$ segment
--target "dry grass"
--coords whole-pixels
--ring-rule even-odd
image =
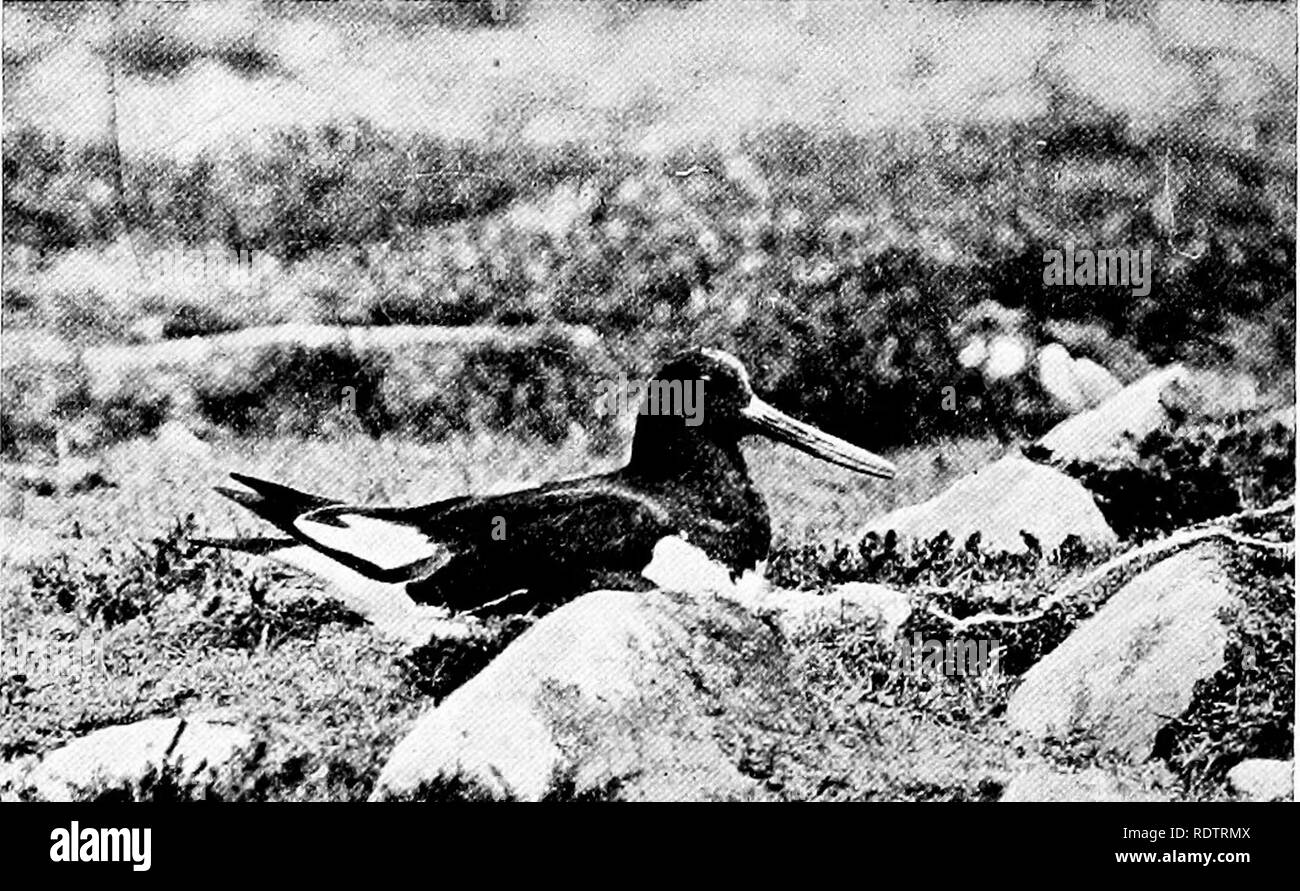
[[[21,531],[56,539],[41,571],[4,567],[0,636],[7,653],[36,641],[37,660],[3,682],[5,758],[34,756],[95,728],[160,715],[201,715],[215,709],[254,729],[261,745],[255,757],[221,788],[202,792],[227,798],[364,798],[388,751],[416,714],[474,670],[520,628],[511,626],[467,651],[412,662],[328,600],[316,584],[252,557],[187,549],[184,537],[191,531],[218,533],[266,531],[254,519],[210,490],[233,468],[346,498],[369,502],[414,502],[606,469],[624,456],[593,459],[578,441],[554,448],[491,437],[461,437],[436,447],[357,436],[334,439],[230,440],[216,443],[209,456],[186,455],[145,440],[123,443],[103,455],[105,476],[116,485],[74,495],[25,498]],[[792,458],[791,450],[763,444],[749,450],[753,469],[768,497],[777,528],[848,538],[870,510],[884,506],[880,494],[837,470]],[[986,443],[952,443],[925,456],[919,449],[902,457],[900,488],[920,498],[942,483],[933,455],[947,452],[952,473],[988,448]],[[890,798],[899,780],[895,775],[875,791],[859,788],[881,777],[874,773],[854,781],[854,794]],[[881,716],[891,739],[913,721]],[[85,654],[102,655],[108,672],[80,659]],[[918,782],[926,797],[937,794],[929,782]]]
[[[418,714],[479,669],[528,622],[502,623],[466,645],[405,657],[311,582],[254,557],[187,547],[188,535],[263,531],[257,521],[209,490],[234,468],[355,501],[408,503],[606,469],[624,456],[595,459],[576,441],[554,448],[497,437],[460,437],[433,448],[394,438],[342,437],[331,439],[224,440],[205,456],[179,453],[151,441],[126,442],[104,454],[104,474],[115,486],[64,496],[27,498],[19,532],[50,547],[37,569],[0,568],[0,642],[6,655],[33,644],[33,659],[0,679],[0,734],[4,759],[36,756],[95,728],[155,716],[220,714],[254,730],[258,748],[207,788],[176,791],[161,777],[147,795],[262,800],[355,799],[367,796],[388,752]],[[786,739],[781,796],[800,799],[977,800],[994,799],[1015,768],[1001,714],[1016,675],[926,681],[899,674],[890,646],[864,625],[793,641],[793,684],[813,714],[815,731]],[[988,462],[1000,449],[990,441],[951,441],[890,454],[902,471],[893,485],[868,482],[765,442],[748,448],[751,468],[770,504],[777,535],[789,540],[856,542],[856,530],[874,511],[932,496],[955,476]],[[1193,768],[1191,795],[1220,796],[1219,775],[1200,777],[1206,758],[1248,755],[1288,717],[1256,708],[1250,735],[1222,731],[1235,726],[1230,699],[1206,686],[1197,708],[1215,720],[1186,722],[1178,755]],[[1286,659],[1285,612],[1252,611],[1249,599],[1242,639],[1273,641],[1259,651]],[[1003,568],[1025,584],[1049,585],[1069,568],[1011,563]],[[1026,636],[1018,671],[1042,655],[1044,639]],[[1069,756],[1089,765],[1100,755],[1075,746]],[[955,559],[944,563],[950,573],[969,575]]]
[[[856,133],[918,128],[930,120],[982,124],[1029,120],[1044,113],[1062,86],[1080,101],[1132,117],[1134,126],[1148,133],[1197,102],[1204,84],[1179,56],[1209,49],[1249,54],[1284,79],[1294,80],[1295,52],[1291,8],[1169,2],[1153,4],[1145,21],[1121,16],[1098,18],[1085,6],[1029,4],[908,4],[741,2],[649,4],[634,14],[626,3],[537,2],[516,4],[511,28],[453,28],[435,4],[394,11],[389,4],[303,4],[272,9],[248,2],[214,16],[204,2],[171,9],[132,3],[115,27],[107,3],[78,15],[43,4],[6,4],[6,127],[19,121],[88,141],[103,136],[107,114],[105,55],[113,51],[122,62],[119,120],[125,150],[189,156],[209,146],[260,138],[270,129],[359,117],[384,127],[479,140],[519,138],[537,144],[597,141],[655,155],[688,144],[732,145],[747,131],[777,123],[840,127]],[[1220,96],[1227,105],[1257,102],[1254,90]]]

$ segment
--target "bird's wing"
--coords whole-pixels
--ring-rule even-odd
[[[516,590],[548,590],[566,596],[581,592],[583,585],[599,579],[634,580],[651,561],[656,543],[678,531],[668,510],[658,501],[630,488],[595,478],[476,500],[416,524],[434,539],[456,541],[459,549],[450,561],[407,586],[408,594],[418,602],[441,604],[458,610],[471,609]]]
[[[655,501],[628,488],[592,478],[495,496],[462,498],[416,507],[364,507],[334,504],[310,510],[294,518],[291,531],[298,539],[370,578],[387,582],[410,581],[430,576],[459,556],[469,553],[488,570],[496,560],[541,561],[550,566],[595,564],[627,556],[630,550],[650,549],[671,528],[669,513]]]
[[[440,541],[411,518],[404,517],[402,508],[331,505],[303,513],[292,520],[290,531],[301,541],[369,578],[385,582],[408,581],[428,574],[447,562],[454,555],[456,542]]]

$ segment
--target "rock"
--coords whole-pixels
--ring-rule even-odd
[[[200,782],[213,771],[229,763],[253,744],[251,734],[240,728],[176,718],[158,718],[97,730],[46,755],[20,782],[38,798],[49,801],[84,800],[114,789],[132,789],[150,774],[166,769],[175,771],[179,781],[185,783]]]
[[[1038,353],[1037,365],[1040,382],[1059,408],[1072,414],[1095,407],[1120,391],[1122,387],[1118,379],[1103,367],[1087,359],[1074,359],[1063,345],[1052,343],[1041,348]]]
[[[1104,607],[1026,673],[1008,704],[1007,721],[1013,729],[1040,738],[1051,734],[1062,738],[1077,728],[1100,741],[1103,747],[1142,761],[1151,755],[1157,731],[1190,705],[1194,684],[1221,668],[1228,633],[1217,616],[1233,597],[1216,544],[1204,544],[1172,556],[1137,576],[1112,597]]]
[[[763,787],[739,768],[741,726],[792,721],[800,707],[790,692],[781,637],[750,611],[725,598],[651,592],[599,591],[574,600],[537,622],[483,670],[419,720],[393,752],[378,781],[373,798],[479,797],[536,800],[551,797],[610,797],[645,800],[697,800],[751,797]]]
[[[1122,386],[1135,382],[1155,369],[1145,356],[1121,338],[1113,337],[1106,327],[1093,323],[1063,320],[1047,320],[1043,325],[1044,334],[1067,349],[1070,355],[1078,359],[1087,359],[1105,368],[1117,378]]]
[[[892,641],[911,613],[908,595],[880,584],[854,582],[840,585],[823,594],[806,591],[796,591],[766,588],[750,593],[741,591],[735,596],[736,601],[774,620],[786,637],[800,637],[828,627],[869,623],[877,623],[877,634],[882,639]]]
[[[1289,761],[1262,759],[1247,759],[1234,766],[1228,773],[1229,789],[1235,794],[1245,799],[1258,801],[1291,800],[1294,796],[1293,762]]]
[[[1164,396],[1166,407],[1182,415],[1213,419],[1224,419],[1247,413],[1261,412],[1268,407],[1265,397],[1260,393],[1258,380],[1248,373],[1202,369],[1189,369],[1187,374],[1172,385]]]
[[[211,770],[229,763],[252,745],[252,736],[248,731],[228,725],[203,721],[186,721],[180,737],[167,759],[167,763],[183,771],[187,778],[196,778],[203,769]]]
[[[1098,768],[1089,768],[1077,773],[1064,773],[1045,765],[1036,765],[1018,772],[1006,786],[999,801],[1011,802],[1150,802],[1171,800],[1172,796],[1156,790],[1146,789],[1135,783],[1125,781],[1108,771]]]
[[[1036,444],[1049,452],[1053,463],[1064,466],[1073,462],[1100,463],[1130,456],[1135,444],[1173,419],[1170,410],[1182,401],[1179,388],[1190,378],[1187,371],[1182,365],[1173,365],[1151,373],[1107,399],[1095,408],[1073,416],[1057,425],[1039,440]]]
[[[1079,536],[1087,546],[1112,546],[1117,540],[1088,491],[1079,483],[1059,471],[1038,464],[1018,455],[1009,455],[953,484],[949,489],[929,501],[899,509],[870,522],[860,534],[895,532],[904,540],[929,540],[946,530],[959,545],[975,532],[980,532],[982,546],[995,551],[1024,552],[1029,548],[1021,531],[1033,536],[1044,551],[1054,550],[1071,534]]]
[[[1033,346],[1024,332],[1027,317],[1024,310],[1010,309],[990,300],[985,300],[963,314],[953,331],[955,341],[964,344],[958,355],[958,362],[965,368],[978,369],[987,381],[997,381],[1016,376],[1027,365]]]

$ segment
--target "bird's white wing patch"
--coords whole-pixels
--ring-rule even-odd
[[[724,566],[712,560],[701,550],[676,535],[662,538],[655,546],[650,564],[640,573],[660,588],[686,593],[711,593],[728,592],[734,587],[729,570]]]
[[[295,545],[270,552],[268,556],[326,582],[335,596],[372,624],[382,633],[413,647],[428,643],[432,639],[457,639],[470,636],[474,631],[472,623],[450,617],[445,609],[415,604],[407,594],[403,584],[383,583],[372,580],[344,566],[327,556],[304,545]]]
[[[448,554],[446,547],[433,540],[414,526],[398,522],[332,508],[306,513],[294,521],[295,528],[308,539],[330,550],[350,555],[383,570],[393,570]]]

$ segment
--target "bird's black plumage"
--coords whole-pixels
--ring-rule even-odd
[[[292,537],[372,580],[402,584],[413,600],[469,611],[525,591],[521,602],[558,603],[599,587],[649,587],[642,574],[661,540],[678,535],[735,574],[754,568],[767,554],[771,532],[767,505],[750,480],[739,442],[748,433],[761,432],[847,466],[879,476],[893,475],[889,463],[783,415],[755,398],[742,364],[721,351],[696,351],[682,355],[659,370],[655,382],[678,382],[703,394],[698,417],[662,401],[638,416],[629,463],[618,471],[501,495],[460,497],[412,507],[355,507],[242,475],[231,475],[252,492],[219,489]]]

